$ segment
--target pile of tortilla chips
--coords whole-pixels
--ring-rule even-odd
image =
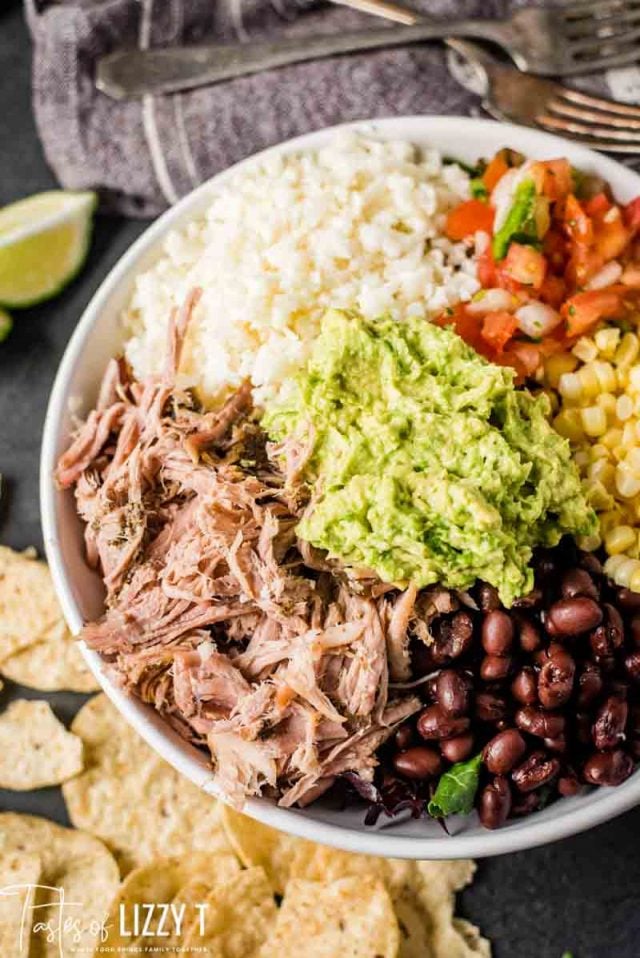
[[[474,926],[454,916],[455,893],[473,878],[473,862],[414,862],[350,854],[276,832],[217,802],[173,770],[135,734],[104,695],[97,695],[82,707],[68,732],[46,702],[19,700],[0,713],[0,787],[19,790],[60,783],[74,829],[67,829],[41,818],[7,812],[0,815],[0,956],[51,958],[55,956],[156,954],[170,956],[190,954],[220,958],[489,958],[491,947]],[[93,688],[61,619],[46,566],[28,554],[18,555],[0,547],[0,673],[37,688]],[[41,674],[47,660],[54,662],[53,676]]]

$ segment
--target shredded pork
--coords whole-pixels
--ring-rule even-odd
[[[110,362],[96,404],[60,461],[56,475],[61,488],[74,488],[78,510],[85,523],[86,558],[104,577],[107,610],[101,620],[86,624],[81,637],[101,654],[122,685],[159,710],[184,737],[209,750],[218,787],[227,798],[240,806],[248,794],[270,794],[286,806],[314,801],[345,771],[371,779],[379,746],[421,705],[415,695],[388,686],[410,678],[409,623],[416,610],[416,589],[397,592],[364,578],[350,578],[319,552],[296,540],[297,505],[291,482],[299,475],[305,449],[285,457],[269,453],[246,382],[215,412],[202,411],[193,395],[176,387],[176,374],[190,314],[200,295],[196,289],[172,319],[164,374],[136,382],[123,360]]]

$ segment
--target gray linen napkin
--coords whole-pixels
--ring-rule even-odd
[[[217,171],[271,144],[324,126],[362,118],[418,114],[467,114],[478,108],[478,98],[450,77],[443,45],[433,44],[352,55],[297,65],[175,95],[144,98],[140,101],[116,102],[96,91],[93,81],[95,62],[100,55],[122,46],[145,47],[212,41],[250,42],[258,37],[313,34],[374,25],[372,18],[341,7],[314,4],[309,0],[31,0],[24,0],[34,44],[33,91],[35,118],[48,161],[64,188],[97,188],[105,208],[140,218],[155,215]],[[424,12],[435,18],[504,15],[509,6],[524,5],[524,0],[420,0]]]

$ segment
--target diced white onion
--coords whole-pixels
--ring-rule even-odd
[[[591,290],[596,290],[605,288],[617,282],[623,274],[623,268],[619,262],[613,260],[600,269],[586,284],[586,289]]]
[[[518,327],[524,334],[533,338],[543,337],[553,330],[561,321],[561,315],[550,306],[535,300],[522,306],[515,313]]]
[[[468,303],[466,307],[467,312],[473,315],[483,315],[489,312],[505,310],[510,310],[514,304],[514,296],[506,290],[498,288],[493,288],[484,290]]]

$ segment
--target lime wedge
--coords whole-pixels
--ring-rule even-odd
[[[4,309],[0,308],[0,343],[5,340],[11,331],[13,324],[11,316]]]
[[[46,192],[18,201],[0,209],[0,304],[12,308],[22,308],[42,302],[56,295],[75,277],[85,261],[91,237],[92,215],[96,205],[96,195],[91,192],[71,192],[58,190]]]

